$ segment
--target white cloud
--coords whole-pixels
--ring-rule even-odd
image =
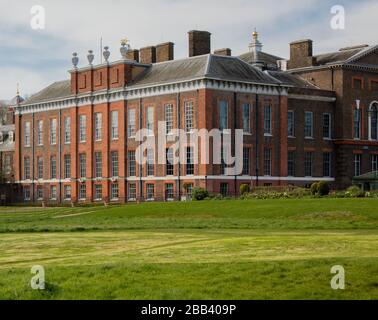
[[[251,0],[236,0],[232,1],[214,0],[141,0],[137,1],[123,0],[113,0],[98,2],[87,0],[76,1],[18,0],[0,0],[0,26],[2,30],[0,37],[0,47],[5,46],[14,51],[13,58],[9,60],[9,54],[2,55],[0,49],[0,82],[0,98],[10,98],[13,94],[16,81],[21,82],[25,93],[33,93],[52,81],[67,77],[66,70],[70,68],[71,53],[75,51],[79,53],[80,65],[86,65],[86,54],[88,49],[93,49],[99,60],[99,39],[103,36],[103,44],[110,46],[112,60],[119,59],[119,40],[124,37],[128,37],[135,48],[171,40],[176,44],[175,51],[176,58],[187,56],[187,31],[194,29],[204,29],[212,32],[212,48],[231,47],[236,55],[247,50],[253,28],[257,27],[261,35],[265,51],[287,57],[290,41],[305,37],[314,39],[315,51],[331,51],[343,46],[364,42],[369,43],[376,41],[373,24],[378,13],[378,2],[366,0],[355,2],[345,0],[340,2],[345,4],[347,15],[347,29],[343,31],[331,31],[329,24],[331,17],[329,10],[335,3],[331,1],[322,2],[311,0],[304,1],[296,0],[267,0],[263,1]],[[42,31],[33,31],[30,27],[30,8],[36,4],[43,5],[46,9],[46,29]],[[55,68],[47,61],[68,61],[65,66],[60,63]],[[24,62],[28,58],[34,67],[24,69]]]

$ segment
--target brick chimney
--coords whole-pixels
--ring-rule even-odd
[[[140,51],[140,62],[145,64],[149,64],[156,63],[156,47],[152,46],[148,46],[150,47],[141,48]]]
[[[290,43],[290,60],[288,63],[288,68],[291,69],[306,67],[313,66],[315,65],[315,59],[313,56],[313,41],[309,39],[297,41]]]
[[[162,62],[167,61],[174,60],[174,43],[170,42],[165,42],[167,43],[158,44],[156,47],[156,62]]]
[[[230,48],[225,48],[221,49],[218,49],[214,51],[214,54],[218,55],[227,56],[231,56],[231,54],[232,52]]]
[[[128,60],[132,60],[138,62],[139,62],[139,50],[134,49],[132,50],[131,50],[127,52],[126,57]]]
[[[209,54],[211,51],[211,33],[204,31],[193,30],[188,32],[189,36],[189,57],[197,56],[200,55]]]

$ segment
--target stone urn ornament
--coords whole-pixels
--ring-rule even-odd
[[[87,58],[90,66],[91,64],[92,66],[94,59],[94,57],[93,50],[89,50],[88,53]]]
[[[72,55],[73,55],[72,59],[72,63],[75,69],[76,68],[77,68],[79,60],[78,55],[75,51]]]
[[[109,47],[107,46],[105,46],[104,49],[103,56],[105,60],[106,63],[108,63],[110,55]]]
[[[121,45],[120,52],[122,56],[123,59],[127,59],[127,54],[130,50],[131,47],[130,46],[128,39],[125,39],[121,40]]]

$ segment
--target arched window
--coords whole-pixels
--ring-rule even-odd
[[[370,124],[370,138],[373,140],[377,140],[378,138],[378,103],[373,103],[370,108],[369,112]]]

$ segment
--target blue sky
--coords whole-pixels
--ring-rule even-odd
[[[99,40],[103,37],[103,44],[110,46],[111,60],[120,59],[119,40],[125,37],[129,38],[134,49],[167,41],[175,42],[175,58],[187,57],[187,31],[194,29],[209,30],[212,34],[212,49],[227,47],[232,48],[234,54],[240,54],[247,51],[253,29],[257,28],[264,46],[263,50],[286,58],[289,54],[289,42],[305,38],[313,38],[315,53],[337,50],[342,47],[359,44],[376,44],[376,18],[378,14],[378,0],[353,1],[349,0],[330,1],[302,0],[267,0],[263,1],[249,0],[140,0],[136,1],[122,0],[92,1],[56,0],[0,0],[0,99],[10,99],[15,93],[17,81],[24,95],[33,94],[54,81],[68,79],[72,52],[78,52],[80,59],[79,66],[86,66],[86,53],[90,49],[95,51],[97,62],[99,58]],[[343,5],[346,12],[346,29],[334,31],[330,26],[331,15],[330,10],[333,5]],[[36,4],[44,6],[46,10],[46,28],[42,30],[32,30],[30,23],[31,18],[30,9]]]

